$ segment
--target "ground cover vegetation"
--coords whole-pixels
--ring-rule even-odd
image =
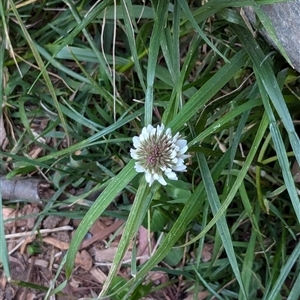
[[[3,179],[33,178],[42,179],[44,189],[39,202],[22,198],[1,199],[1,297],[33,294],[37,299],[50,299],[53,295],[59,299],[106,299],[279,299],[297,300],[300,294],[299,235],[300,209],[298,183],[300,156],[300,143],[297,131],[299,120],[299,74],[290,66],[261,5],[276,2],[271,0],[147,1],[78,0],[22,1],[5,0],[0,2],[0,83],[1,174]],[[158,150],[164,151],[163,174],[143,173],[148,149],[159,137],[155,137],[143,149],[144,161],[137,166],[142,129],[149,124],[169,128],[167,140],[172,150],[167,150],[160,138]],[[65,243],[43,230],[54,229],[62,225],[70,227]],[[282,53],[268,45],[256,31],[263,26]],[[96,263],[96,254],[101,250],[114,252],[110,263]],[[244,6],[253,6],[258,23],[251,25],[246,21]],[[76,263],[76,257],[85,253],[92,261],[90,267]],[[114,225],[113,231],[90,244],[90,239]],[[23,231],[38,233],[29,241],[17,235]],[[23,277],[18,277],[14,264],[21,260]],[[60,220],[50,226],[45,220],[51,216]],[[101,223],[102,227],[95,233],[90,228]],[[6,219],[4,212],[7,208],[14,212]],[[34,265],[39,259],[52,265]],[[18,243],[25,243],[22,251]],[[126,252],[131,256],[124,260]]]

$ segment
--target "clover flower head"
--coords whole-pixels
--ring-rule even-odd
[[[165,129],[165,127],[162,123],[155,128],[151,124],[143,128],[141,134],[138,136],[133,137],[133,145],[135,149],[130,149],[131,157],[136,160],[135,165],[135,170],[140,173],[144,172],[146,181],[151,185],[156,180],[163,185],[167,184],[164,178],[164,175],[171,180],[178,180],[177,176],[175,172],[186,172],[186,167],[184,163],[184,159],[190,156],[185,154],[188,148],[186,140],[182,139],[179,133],[176,133],[173,137],[170,128]]]

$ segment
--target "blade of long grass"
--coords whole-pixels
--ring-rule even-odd
[[[258,85],[260,89],[265,109],[267,114],[270,121],[270,131],[274,145],[282,171],[283,178],[293,206],[296,215],[299,223],[300,223],[300,204],[296,186],[290,169],[290,164],[286,153],[286,149],[274,115],[266,93],[265,87],[261,84],[260,78],[257,78]]]
[[[196,32],[200,35],[207,45],[209,45],[212,49],[214,51],[221,57],[225,60],[224,61],[228,63],[229,62],[228,60],[216,47],[207,37],[194,18],[192,13],[188,6],[188,3],[185,1],[180,1],[180,0],[178,1],[187,19],[190,21],[194,28]]]
[[[54,58],[58,52],[59,53],[64,47],[65,47],[70,44],[72,44],[73,39],[86,27],[107,7],[114,1],[112,0],[104,0],[100,2],[98,0],[97,3],[90,8],[90,9],[84,17],[81,23],[72,30],[62,41],[58,46],[56,49],[56,51],[53,55]],[[52,58],[50,58],[45,66],[41,69],[41,73],[37,76],[36,81],[38,80],[40,76],[44,73],[46,69],[51,62]],[[13,0],[9,0],[10,2]]]
[[[219,233],[229,261],[234,274],[239,284],[241,292],[246,300],[247,298],[246,293],[244,285],[238,265],[234,250],[230,233],[226,220],[224,212],[220,217],[216,223],[217,227]],[[212,178],[210,172],[205,156],[201,152],[197,156],[199,165],[207,196],[213,214],[216,215],[218,211],[219,211],[221,207],[221,203],[218,195]]]
[[[235,55],[230,61],[230,63],[225,64],[222,68],[203,85],[189,100],[179,112],[175,118],[170,122],[169,127],[175,132],[179,131],[182,126],[193,116],[198,113],[199,109],[203,107],[231,78],[244,66],[247,60],[246,53],[242,50]]]
[[[78,227],[72,240],[67,254],[66,267],[66,274],[67,278],[70,278],[73,268],[76,254],[83,239],[86,234],[92,225],[103,212],[107,207],[115,198],[131,181],[136,175],[135,169],[133,168],[134,162],[132,159],[125,167],[117,176],[113,178],[111,182],[100,195],[96,200],[82,220],[79,227]]]
[[[63,114],[61,110],[60,109],[58,100],[52,83],[49,75],[47,72],[46,67],[41,57],[34,44],[34,42],[31,37],[26,28],[19,14],[14,2],[12,0],[8,0],[15,16],[27,42],[31,50],[40,69],[41,69],[41,73],[44,78],[46,84],[48,88],[55,105],[58,114],[65,132],[68,141],[69,137],[67,124]]]
[[[287,300],[298,300],[300,297],[300,272],[299,272],[296,280],[288,296]]]
[[[186,244],[187,245],[194,243],[196,241],[209,231],[214,225],[218,219],[226,210],[230,204],[246,175],[253,160],[259,145],[262,139],[268,125],[268,122],[266,114],[264,114],[257,133],[255,137],[254,141],[245,161],[242,168],[239,173],[236,180],[232,186],[231,189],[223,203],[220,209],[202,232]]]
[[[153,196],[158,189],[160,184],[155,184],[150,189],[144,177],[140,184],[132,207],[129,215],[120,241],[118,246],[118,250],[113,261],[110,271],[102,289],[100,296],[102,296],[106,294],[109,287],[119,268],[121,262],[131,241],[138,230],[146,214],[151,201]]]
[[[290,142],[294,152],[296,159],[300,165],[300,141],[295,129],[292,119],[282,94],[275,76],[268,59],[267,60],[263,52],[257,42],[247,30],[239,26],[233,25],[234,30],[243,44],[249,55],[255,67],[255,72],[257,77],[261,80],[263,85],[271,100],[288,134]]]
[[[155,77],[155,73],[161,37],[162,32],[161,28],[165,25],[168,9],[169,0],[162,0],[158,2],[155,14],[154,25],[150,41],[149,50],[148,62],[147,73],[147,88],[145,98],[145,103],[144,126],[147,126],[148,124],[152,124],[153,104],[154,99],[153,90],[153,86]]]
[[[132,1],[128,0],[124,0],[126,1],[121,1],[121,5],[123,13],[125,27],[129,45],[131,51],[132,57],[140,83],[145,93],[146,91],[146,87],[142,70],[139,59],[139,56],[137,52],[136,42],[134,30],[132,22],[134,21],[133,14],[134,16]]]
[[[95,43],[94,39],[93,38],[88,31],[84,28],[83,27],[82,31],[93,51],[93,52],[96,56],[101,68],[101,70],[105,71],[105,73],[111,84],[114,85],[114,82],[112,81],[112,77],[109,69],[108,69],[102,54],[100,53],[99,48]],[[81,19],[77,10],[74,4],[69,0],[64,0],[64,2],[68,5],[73,16],[78,24],[82,24],[82,19]]]
[[[35,165],[35,163],[41,163],[55,158],[56,157],[67,155],[76,151],[84,148],[87,147],[98,140],[107,135],[113,132],[126,124],[142,114],[143,110],[142,109],[133,113],[126,117],[119,118],[119,120],[115,123],[105,128],[99,132],[90,137],[75,144],[69,147],[39,158],[34,160],[29,159],[25,157],[23,158],[20,157],[16,160],[24,160],[24,166],[31,165]],[[0,151],[0,154],[5,154],[9,156],[10,155]],[[46,166],[45,164],[44,167]]]
[[[188,144],[190,146],[195,145],[206,138],[207,137],[216,132],[224,125],[228,123],[231,120],[242,113],[246,112],[251,109],[253,108],[261,105],[261,99],[252,99],[252,100],[245,103],[239,106],[235,109],[229,112],[204,130]]]
[[[172,56],[173,66],[174,76],[175,82],[178,82],[180,75],[180,44],[179,46],[180,40],[180,8],[178,3],[177,0],[174,4],[174,10],[172,15],[173,19],[172,30],[173,30],[172,41],[172,51],[169,52]]]
[[[2,197],[2,193],[0,192],[0,263],[3,267],[4,272],[8,280],[10,280],[10,273],[9,262],[8,251],[5,237],[4,224],[3,216]],[[0,190],[2,189],[1,183],[0,185]],[[1,114],[1,108],[0,110],[0,116]],[[0,159],[2,160],[2,158],[0,155]]]
[[[244,183],[242,183],[239,189],[242,201],[249,218],[250,218],[253,227],[247,249],[246,254],[243,260],[242,276],[245,287],[246,293],[246,299],[250,299],[251,290],[250,288],[253,277],[253,267],[255,255],[255,248],[256,244],[255,242],[257,238],[261,240],[260,234],[259,227],[256,221],[259,216],[258,212],[254,213],[246,191]],[[241,291],[238,298],[242,299]]]
[[[126,285],[126,287],[131,286],[133,283],[133,288],[139,284],[139,283],[150,270],[167,255],[173,246],[179,238],[185,231],[190,221],[196,216],[203,205],[204,201],[206,200],[204,196],[199,199],[199,195],[203,195],[204,191],[204,186],[202,181],[196,188],[184,207],[180,215],[173,226],[165,237],[164,240],[153,256],[146,262],[137,274],[135,278],[130,280]],[[212,174],[214,181],[219,177],[222,171],[228,163],[229,153],[225,153],[222,157],[217,163],[212,170]]]
[[[104,57],[102,53],[98,53],[96,56],[95,52],[91,49],[82,47],[83,48],[76,46],[67,46],[62,49],[58,52],[57,52],[60,47],[59,45],[52,44],[50,45],[44,45],[45,49],[51,53],[51,55],[55,55],[54,58],[71,60],[73,59],[73,55],[75,55],[78,60],[81,61],[86,62],[99,63],[98,55],[100,55],[104,60]],[[130,60],[126,58],[119,56],[115,57],[116,61],[116,65],[125,65],[130,63]],[[112,55],[108,54],[106,54],[106,58],[108,63],[111,64],[113,63],[113,59]]]
[[[172,30],[168,27],[164,28],[161,40],[161,46],[166,63],[170,74],[169,76],[172,80],[172,87],[174,87],[169,101],[168,102],[167,107],[163,115],[162,123],[167,124],[176,116],[179,108],[182,108],[183,104],[182,93],[182,84],[180,84],[180,56],[179,52],[180,48],[179,44],[180,38],[179,34],[180,30],[180,10],[179,6],[176,1],[174,4],[174,10],[172,15],[173,19],[173,23]],[[168,119],[165,117],[168,116]]]
[[[263,300],[271,299],[275,299],[275,298],[280,292],[282,287],[285,283],[285,281],[295,263],[298,261],[299,263],[300,253],[300,243],[297,243],[296,247],[294,249],[289,258],[281,269],[280,274],[272,288],[270,292],[266,292],[264,295]]]
[[[0,183],[0,262],[3,266],[4,272],[9,281],[10,279],[10,273],[8,253],[6,241],[5,237],[4,224],[3,216],[2,197],[2,192],[1,194],[2,187]],[[6,35],[2,26],[0,30],[0,35],[2,35],[2,41],[0,44],[0,118],[3,118],[2,112],[4,96],[4,85],[6,81],[4,77],[6,73],[4,69],[5,51],[6,39],[5,37]],[[6,6],[6,1],[1,1],[0,6],[0,13],[1,19],[4,25],[6,23],[6,19],[4,6]],[[4,154],[0,153],[0,161],[3,162],[3,155]],[[3,135],[2,127],[0,134]],[[2,136],[0,139],[2,141],[4,137]],[[2,146],[0,143],[0,148]]]

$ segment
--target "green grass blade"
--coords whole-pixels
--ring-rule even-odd
[[[225,64],[222,68],[203,85],[188,101],[169,125],[170,128],[175,132],[179,131],[184,124],[189,121],[191,117],[198,113],[198,110],[204,106],[211,99],[245,64],[247,60],[246,52],[242,50],[235,55],[230,61],[230,63]]]
[[[99,139],[113,132],[119,128],[123,126],[142,114],[142,110],[139,110],[135,112],[126,117],[119,118],[119,120],[111,125],[105,128],[99,132],[90,137],[75,144],[69,147],[47,155],[42,157],[35,160],[33,161],[40,162],[44,162],[48,160],[54,159],[55,157],[67,155],[83,148],[87,147],[98,140]],[[25,161],[30,161],[29,159],[23,158],[27,160]],[[28,163],[24,165],[31,164],[29,163]]]
[[[93,223],[94,223],[107,207],[115,198],[131,181],[136,175],[136,171],[133,167],[135,162],[132,159],[121,172],[115,177],[114,177],[110,183],[96,200],[82,220],[72,240],[67,254],[66,267],[66,274],[67,278],[70,278],[73,268],[76,254],[83,239]]]
[[[203,195],[204,191],[204,186],[201,182],[194,191],[190,198],[189,198],[180,215],[160,246],[152,257],[145,263],[141,269],[137,274],[136,278],[129,281],[127,285],[134,284],[134,281],[141,279],[159,262],[167,255],[173,246],[179,238],[185,231],[190,221],[196,216],[203,205],[205,198],[201,196],[199,200],[199,195]],[[217,179],[228,162],[229,152],[223,156],[215,166],[212,171],[212,175],[214,180],[218,180]]]
[[[296,280],[288,296],[287,300],[298,300],[300,297],[300,272],[299,272]]]
[[[216,222],[226,210],[235,196],[237,191],[242,183],[250,167],[255,155],[259,145],[268,126],[268,122],[266,114],[264,114],[257,133],[254,140],[251,148],[249,152],[242,168],[239,173],[238,177],[232,186],[227,196],[218,212],[217,212],[213,218],[209,223],[202,231],[202,232],[189,242],[188,244],[191,244],[196,241],[209,231],[216,223]]]
[[[132,207],[129,215],[120,241],[118,246],[118,250],[113,261],[112,266],[109,273],[101,292],[102,296],[106,294],[109,287],[113,279],[116,275],[119,268],[121,262],[131,241],[138,230],[146,214],[151,201],[153,196],[158,189],[160,184],[155,184],[150,189],[144,177],[143,177],[138,190]]]
[[[152,124],[153,104],[154,99],[153,90],[154,81],[155,77],[155,73],[160,44],[162,29],[165,25],[168,9],[169,0],[162,0],[158,2],[155,14],[154,25],[152,35],[150,40],[148,60],[147,73],[147,88],[145,98],[145,103],[144,126],[147,126],[148,124]]]
[[[260,233],[258,223],[257,225],[257,220],[260,216],[256,213],[254,216],[253,210],[246,191],[244,183],[242,183],[239,189],[242,201],[249,218],[250,218],[253,227],[247,249],[246,254],[243,260],[242,277],[245,286],[246,294],[246,299],[251,299],[251,282],[253,279],[253,267],[255,256],[256,239]],[[239,298],[242,299],[242,295],[240,291]]]
[[[107,66],[103,57],[103,54],[101,54],[98,48],[99,48],[95,43],[94,39],[93,38],[85,28],[83,28],[82,31],[93,51],[93,52],[96,56],[101,68],[101,70],[104,70],[108,79],[109,79],[111,84],[113,85],[112,77],[111,76],[110,71]],[[80,24],[83,22],[82,21],[76,8],[73,3],[69,0],[64,0],[64,2],[69,6],[71,13],[72,11],[73,16],[78,24]]]
[[[2,264],[4,272],[8,280],[10,280],[10,276],[9,260],[7,246],[5,237],[4,222],[3,217],[2,194],[1,192],[2,188],[0,184],[0,263]],[[4,85],[6,81],[5,76],[6,72],[4,69],[5,51],[6,39],[6,35],[4,31],[5,30],[2,26],[0,29],[0,36],[2,36],[2,41],[0,44],[0,118],[3,117],[2,113],[2,109],[4,105]],[[4,5],[6,5],[6,1],[1,1],[0,6],[0,14],[3,24],[6,24],[6,18],[5,14]],[[0,160],[2,164],[3,159],[3,155],[4,154],[0,153]],[[0,134],[2,135],[2,129]],[[2,146],[0,143],[0,148]]]
[[[300,223],[300,205],[299,198],[293,177],[291,173],[289,160],[288,159],[285,146],[274,115],[266,93],[265,88],[262,84],[258,77],[257,79],[258,85],[260,89],[265,109],[267,114],[270,121],[270,131],[274,145],[278,158],[278,160],[282,170],[282,173],[286,187],[288,192],[299,223]]]
[[[258,106],[262,105],[261,103],[261,99],[252,99],[252,100],[245,103],[239,106],[235,109],[229,112],[204,130],[196,137],[189,143],[189,146],[195,145],[203,140],[207,137],[216,132],[224,125],[228,123],[228,122],[236,117],[242,113],[246,112],[251,109]]]
[[[216,223],[220,236],[232,269],[239,284],[242,293],[244,298],[247,299],[244,285],[238,265],[234,250],[230,233],[226,220],[225,216],[226,212],[220,216],[220,217]],[[207,196],[212,212],[215,215],[220,210],[221,204],[212,178],[210,172],[205,156],[201,153],[198,154],[199,165]]]
[[[233,25],[233,27],[239,38],[243,44],[249,55],[255,67],[255,72],[257,77],[261,80],[263,85],[269,96],[288,134],[290,141],[292,147],[297,160],[300,165],[300,141],[295,129],[291,116],[288,110],[284,99],[275,76],[268,59],[266,59],[265,55],[256,41],[249,32],[245,29],[239,26]]]
[[[46,70],[46,67],[41,57],[34,44],[34,42],[31,37],[26,28],[19,14],[14,2],[11,0],[9,0],[10,4],[11,7],[20,27],[21,27],[22,32],[35,58],[38,65],[41,70],[41,73],[44,78],[46,84],[48,88],[55,105],[58,114],[68,140],[69,140],[68,133],[68,128],[66,122],[66,121],[62,112],[60,109],[58,100],[51,80],[49,75]]]
[[[281,269],[280,274],[275,283],[273,287],[269,293],[265,293],[263,300],[271,299],[275,299],[275,296],[276,298],[279,293],[280,295],[281,288],[285,283],[285,281],[295,263],[299,263],[300,253],[300,245],[299,241],[291,254],[285,264]]]
[[[185,1],[180,1],[180,0],[178,1],[186,17],[191,23],[197,33],[200,35],[207,45],[209,45],[212,49],[214,51],[221,57],[225,60],[224,61],[228,63],[229,62],[227,58],[216,48],[214,44],[213,45],[209,39],[208,39],[203,31],[199,26],[195,19],[194,18],[192,13],[188,6],[188,3]]]
[[[133,6],[131,1],[129,0],[124,0],[126,1],[121,1],[121,4],[123,13],[126,32],[127,37],[132,56],[132,60],[133,60],[140,83],[145,93],[146,91],[146,87],[144,77],[140,63],[139,59],[139,55],[137,52],[136,42],[134,29],[132,23],[134,19],[133,14],[134,16]]]

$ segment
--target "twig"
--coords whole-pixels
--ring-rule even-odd
[[[8,239],[22,237],[24,237],[39,234],[43,234],[48,233],[62,231],[74,230],[74,228],[70,226],[63,226],[61,227],[60,227],[52,229],[43,229],[32,232],[32,231],[16,233],[12,234],[9,234],[5,235],[5,238]]]

